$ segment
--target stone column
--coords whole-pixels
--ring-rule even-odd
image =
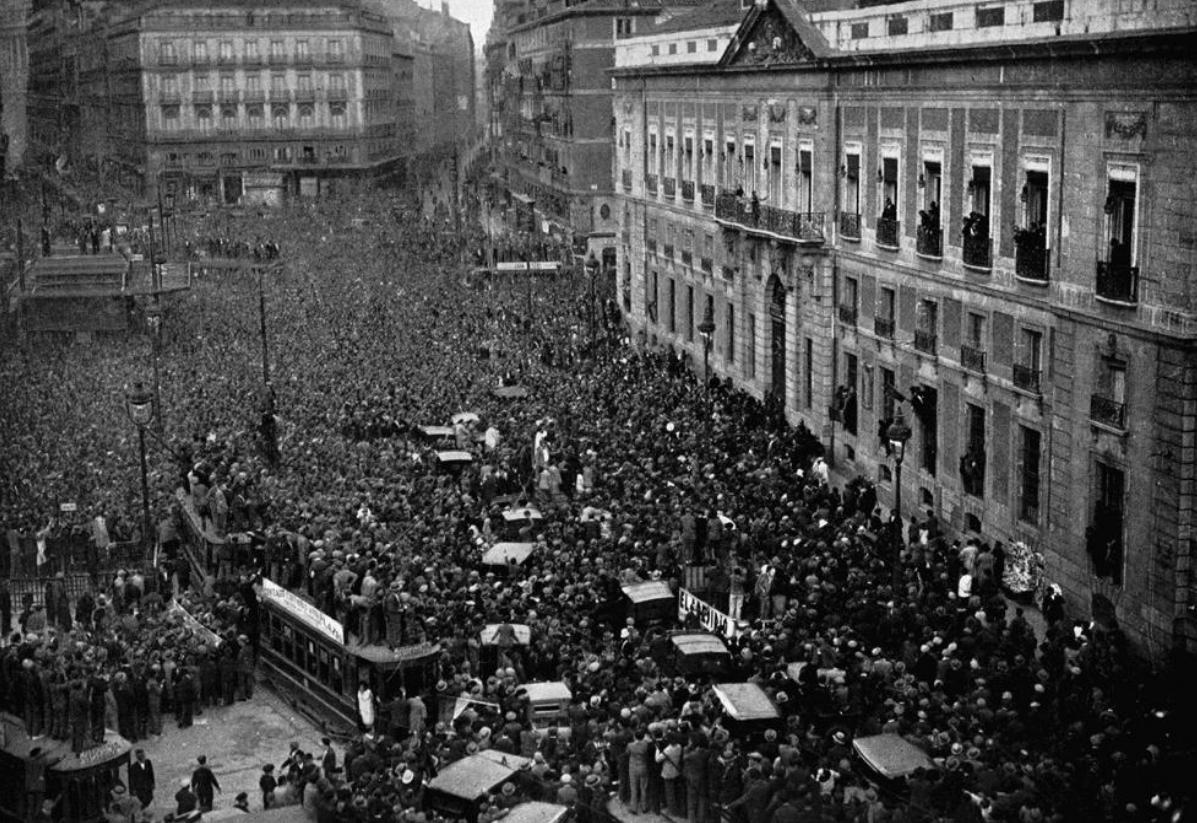
[[[0,0],[0,97],[3,103],[0,131],[8,136],[7,168],[11,170],[22,164],[27,144],[27,132],[28,126],[26,102],[29,66],[29,60],[26,36],[31,4],[31,0]]]

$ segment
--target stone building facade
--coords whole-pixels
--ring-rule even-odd
[[[894,463],[880,434],[900,411],[913,430],[902,467],[903,514],[931,511],[957,535],[975,534],[1044,555],[1046,581],[1061,585],[1077,613],[1114,618],[1153,654],[1197,641],[1192,563],[1197,475],[1197,306],[1194,285],[1197,203],[1197,64],[1190,48],[1197,20],[1192,5],[1168,2],[1150,14],[1119,13],[1102,0],[894,5],[806,12],[784,0],[768,0],[747,11],[718,59],[653,65],[641,44],[617,52],[614,113],[619,140],[613,171],[620,193],[619,268],[623,303],[643,340],[683,350],[701,369],[705,341],[698,324],[710,317],[709,367],[754,394],[772,394],[825,441],[839,473],[875,478],[883,500],[894,501]]]

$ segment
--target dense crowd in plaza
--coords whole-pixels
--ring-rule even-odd
[[[1001,596],[1001,547],[947,536],[929,515],[893,524],[869,482],[830,483],[817,438],[786,423],[778,410],[714,380],[707,388],[674,353],[626,337],[612,302],[592,338],[581,278],[462,280],[486,238],[472,229],[463,240],[381,194],[284,210],[221,230],[230,244],[277,240],[284,263],[264,280],[278,463],[263,457],[257,280],[235,272],[206,275],[167,309],[160,365],[164,442],[153,441],[152,489],[169,543],[174,491],[185,485],[214,530],[253,531],[263,539],[252,570],[222,556],[225,592],[199,611],[225,638],[222,651],[146,627],[172,618],[118,604],[100,626],[60,619],[54,635],[25,628],[5,651],[7,695],[24,711],[33,677],[109,695],[94,679],[164,680],[168,658],[181,669],[242,671],[251,644],[253,597],[242,574],[262,573],[305,592],[360,637],[394,645],[435,639],[444,646],[437,695],[471,695],[496,706],[438,720],[434,695],[361,696],[362,733],[337,760],[291,754],[250,803],[302,803],[317,820],[432,820],[420,805],[425,781],[448,763],[487,747],[532,758],[530,769],[490,799],[479,818],[489,823],[524,798],[551,799],[599,816],[614,793],[635,813],[658,812],[692,823],[867,821],[1170,821],[1183,819],[1192,760],[1191,713],[1168,678],[1146,676],[1115,626],[1074,623],[1052,608],[1042,635]],[[150,375],[150,343],[131,337],[80,349],[48,343],[4,354],[0,380],[23,390],[0,394],[0,419],[11,445],[0,457],[0,521],[20,531],[45,529],[61,499],[79,501],[78,529],[137,535],[140,507],[134,429],[121,406],[125,387]],[[734,679],[761,683],[780,709],[785,723],[762,735],[733,734],[706,681],[663,673],[650,633],[614,617],[621,584],[654,578],[684,585],[683,568],[706,565],[712,598],[740,603],[746,629],[730,642]],[[875,784],[851,751],[854,736],[899,733],[934,758],[899,791]],[[534,502],[545,514],[532,556],[516,570],[482,566],[481,551],[499,538],[508,497]],[[565,734],[532,732],[520,685],[560,678],[573,690]],[[475,460],[460,472],[441,472],[414,427],[444,424],[464,410],[480,419],[453,437]],[[479,630],[492,623],[529,625],[531,645],[501,641],[496,663],[478,643]],[[495,397],[499,384],[525,386],[526,399]],[[139,711],[123,720],[114,727],[142,736]],[[799,660],[808,676],[790,679],[786,666]],[[898,574],[891,567],[895,539],[902,544]],[[194,242],[207,244],[211,229],[197,225]]]

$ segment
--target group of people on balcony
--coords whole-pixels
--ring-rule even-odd
[[[925,230],[939,231],[940,226],[940,209],[937,201],[932,201],[925,210],[919,210],[920,226]]]

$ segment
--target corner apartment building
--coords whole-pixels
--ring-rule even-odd
[[[579,4],[557,0],[547,3],[506,3],[496,9],[496,27],[507,26],[497,37],[493,32],[487,47],[490,99],[490,136],[493,167],[490,207],[505,210],[507,225],[513,229],[548,233],[572,242],[578,251],[593,251],[607,270],[614,269],[616,232],[618,224],[612,178],[611,80],[608,72],[614,65],[615,44],[644,28],[665,8],[659,2],[635,4],[597,0]]]
[[[167,197],[225,202],[274,202],[285,196],[314,196],[331,189],[393,174],[399,164],[392,76],[392,37],[385,19],[349,3],[297,0],[286,5],[170,3],[148,9],[111,26],[106,34],[115,83],[131,96],[140,93],[138,120],[144,119],[144,131],[119,150],[124,160],[144,169],[146,187],[151,191],[161,187]]]
[[[1078,613],[1113,617],[1152,654],[1197,644],[1193,558],[1197,504],[1197,316],[1193,253],[1197,220],[1197,59],[1191,49],[1197,21],[1193,4],[1171,0],[1139,13],[1103,0],[939,1],[863,7],[848,3],[802,8],[785,0],[766,0],[747,10],[716,61],[706,57],[694,32],[660,32],[619,42],[614,75],[621,296],[640,338],[704,358],[700,320],[712,318],[711,369],[758,396],[774,394],[791,416],[822,435],[841,474],[874,477],[883,499],[894,500],[894,465],[879,434],[901,410],[914,432],[902,467],[904,514],[932,510],[951,530],[1042,550],[1048,580],[1061,585]]]

